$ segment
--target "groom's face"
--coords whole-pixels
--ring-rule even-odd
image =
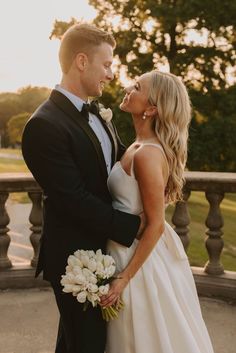
[[[113,59],[113,48],[109,44],[104,42],[100,45],[96,47],[94,51],[88,56],[87,65],[82,77],[82,83],[87,95],[93,97],[97,97],[101,96],[104,88],[105,84],[109,82],[113,79],[113,75],[111,67]]]

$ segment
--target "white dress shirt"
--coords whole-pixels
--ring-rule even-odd
[[[99,118],[90,112],[89,113],[89,120],[88,122],[90,126],[93,130],[97,137],[101,145],[101,146],[106,164],[108,175],[110,174],[111,168],[111,167],[112,145],[110,139],[105,130]],[[88,103],[83,100],[77,96],[66,90],[59,85],[55,85],[55,89],[60,92],[68,98],[75,106],[79,111],[81,111],[84,103]]]

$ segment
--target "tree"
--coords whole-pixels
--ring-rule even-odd
[[[115,0],[111,2],[107,0],[89,0],[90,4],[98,10],[98,16],[95,20],[96,24],[114,33],[117,41],[116,53],[119,57],[121,65],[127,68],[127,71],[132,78],[154,68],[163,68],[163,66],[182,78],[188,87],[193,106],[194,113],[190,129],[188,168],[198,170],[213,170],[236,171],[235,155],[236,149],[235,137],[236,130],[235,113],[235,89],[228,89],[229,83],[228,76],[230,69],[235,72],[236,56],[236,32],[235,28],[236,20],[236,1],[226,0],[222,1],[218,0],[205,1],[193,0]]]
[[[154,67],[159,68],[164,65],[170,68],[171,72],[182,77],[188,86],[203,92],[213,89],[227,87],[227,73],[230,67],[235,66],[236,54],[236,33],[235,29],[236,19],[236,1],[228,0],[213,0],[209,1],[189,0],[112,0],[88,0],[98,11],[98,15],[94,22],[100,26],[115,33],[117,44],[116,52],[122,64],[127,67],[129,75],[134,76],[150,70]]]
[[[0,94],[0,131],[4,129],[7,122],[10,117],[16,114],[20,111],[21,108],[20,107],[19,96],[15,93],[4,93]]]
[[[236,1],[226,0],[208,0],[204,1],[194,0],[115,0],[111,2],[107,0],[89,0],[90,4],[98,10],[98,15],[94,22],[100,27],[113,32],[117,42],[116,52],[118,60],[118,73],[121,68],[126,70],[131,78],[155,68],[169,70],[182,78],[188,88],[193,107],[193,118],[191,123],[190,132],[188,167],[193,170],[213,170],[236,171],[235,158],[235,146],[233,134],[235,134],[235,118],[234,113],[226,108],[228,96],[234,101],[233,95],[236,90],[230,87],[229,75],[230,71],[235,74],[236,62],[236,32],[235,28],[236,20]],[[113,107],[114,114],[118,129],[125,142],[129,144],[133,140],[134,134],[132,126],[125,113],[119,111],[118,106],[121,100],[119,76],[118,81],[105,91],[101,100],[105,105]],[[56,21],[52,36],[60,38],[66,29],[77,21],[73,19],[68,23]],[[210,140],[213,148],[209,148]]]
[[[30,114],[25,112],[26,113],[21,113],[12,117],[8,122],[7,125],[7,129],[9,140],[10,145],[14,146],[16,145],[20,145],[23,131],[25,125],[30,116]]]
[[[72,19],[68,22],[55,20],[53,27],[53,29],[51,33],[49,38],[52,39],[56,39],[54,38],[61,39],[66,30],[71,26],[77,23],[78,21],[74,18],[70,18]]]
[[[199,111],[195,111],[193,122],[190,129],[189,151],[188,166],[190,170],[221,171],[236,172],[236,161],[235,157],[236,153],[236,98],[236,84],[226,89],[212,91],[210,94],[203,95],[201,98],[201,103],[199,107]]]
[[[22,88],[18,90],[19,99],[21,107],[21,111],[25,112],[24,111],[32,113],[41,103],[47,99],[50,93],[50,89],[45,87],[34,87],[28,86]]]
[[[18,90],[17,93],[0,93],[0,130],[2,145],[7,148],[9,142],[8,140],[7,127],[7,123],[11,117],[12,117],[23,112],[27,112],[31,113],[46,99],[47,99],[50,93],[50,89],[43,87],[35,87],[27,86],[29,87],[24,87]]]

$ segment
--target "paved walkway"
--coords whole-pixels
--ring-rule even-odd
[[[53,295],[50,289],[30,289],[26,290],[20,290],[0,291],[0,353],[53,353],[57,327],[58,314],[55,304]],[[224,302],[205,298],[201,298],[202,311],[214,345],[215,353],[236,353],[236,306],[232,306]],[[186,353],[192,352],[182,352]]]
[[[23,160],[23,157],[22,156],[18,154],[14,154],[2,152],[0,152],[0,158],[10,159],[19,160]]]

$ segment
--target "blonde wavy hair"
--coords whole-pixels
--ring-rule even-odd
[[[187,152],[188,130],[191,117],[191,106],[186,87],[178,77],[170,73],[166,73],[155,70],[150,72],[151,76],[151,81],[149,93],[149,103],[157,107],[158,113],[155,120],[154,127],[155,132],[165,152],[169,167],[169,177],[166,188],[166,194],[167,202],[174,202],[182,199],[182,190],[184,182],[183,173],[185,168],[187,157]]]

